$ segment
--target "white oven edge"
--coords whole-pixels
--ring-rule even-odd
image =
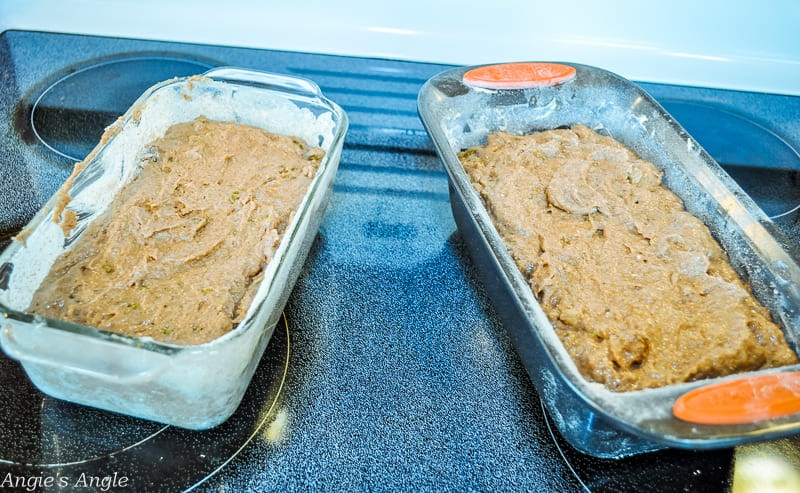
[[[520,60],[556,60],[583,63],[608,69],[633,80],[793,95],[800,95],[800,2],[788,0],[730,2],[725,0],[673,0],[669,2],[572,0],[565,2],[494,0],[473,6],[468,2],[407,0],[391,3],[360,0],[345,2],[294,0],[279,3],[253,0],[208,1],[106,0],[0,0],[0,30],[17,29],[126,37],[455,64],[473,64]]]

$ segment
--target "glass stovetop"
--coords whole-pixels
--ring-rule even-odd
[[[351,122],[330,205],[304,269],[287,306],[285,323],[277,329],[240,409],[228,422],[211,431],[191,432],[81,407],[44,396],[31,386],[17,363],[0,354],[3,404],[0,408],[0,480],[52,481],[51,491],[79,489],[94,478],[108,478],[111,491],[140,491],[389,490],[637,491],[657,485],[661,491],[746,491],[754,470],[800,485],[800,442],[794,439],[717,451],[666,450],[617,460],[600,460],[576,452],[552,430],[534,389],[480,286],[450,213],[446,175],[416,113],[416,94],[426,79],[447,67],[440,65],[237,48],[15,31],[0,34],[0,238],[4,246],[69,174],[73,163],[87,154],[106,127],[149,85],[171,77],[202,72],[214,66],[233,65],[309,77],[346,110]],[[776,130],[798,112],[800,98],[644,84],[740,182],[795,244],[799,244],[798,128],[784,135]]]

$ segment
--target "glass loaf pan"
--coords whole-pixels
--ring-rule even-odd
[[[316,84],[305,79],[223,66],[199,76],[166,81],[149,88],[107,132],[89,157],[87,167],[78,174],[68,192],[72,198],[68,206],[81,218],[68,238],[51,218],[59,195],[53,196],[28,225],[25,243],[14,241],[0,256],[0,310],[5,317],[0,322],[0,342],[6,354],[20,361],[33,383],[45,393],[60,399],[190,429],[207,429],[224,421],[236,410],[275,327],[313,241],[331,193],[348,124],[347,116],[339,106],[325,98]],[[219,121],[234,121],[260,127],[270,132],[298,137],[327,151],[302,202],[286,230],[243,321],[229,333],[210,342],[191,346],[164,344],[151,339],[127,337],[89,327],[25,313],[32,296],[56,258],[100,211],[104,209],[122,185],[136,172],[139,151],[164,133],[171,124],[193,120],[200,116]]]
[[[608,71],[578,64],[556,64],[574,68],[573,78],[541,84],[535,87],[483,84],[463,75],[499,65],[455,68],[438,74],[424,84],[418,98],[418,111],[448,172],[452,212],[482,281],[552,420],[569,443],[582,452],[598,457],[615,458],[670,447],[701,449],[735,446],[742,443],[786,436],[800,431],[800,416],[736,425],[705,425],[681,421],[671,414],[676,399],[689,390],[727,379],[713,379],[632,392],[613,392],[582,377],[501,240],[485,207],[458,159],[459,151],[484,143],[487,136],[499,129],[517,135],[580,123],[617,139],[664,172],[664,183],[683,200],[688,211],[704,221],[729,255],[732,264],[783,329],[790,346],[797,349],[800,314],[800,269],[793,248],[752,200],[669,114],[638,86]],[[755,373],[796,370],[798,365]]]

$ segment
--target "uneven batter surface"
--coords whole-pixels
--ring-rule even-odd
[[[29,311],[133,336],[148,336],[160,341],[187,345],[208,342],[230,331],[245,316],[265,267],[273,255],[283,233],[311,183],[324,151],[310,147],[298,139],[272,134],[258,128],[232,123],[200,120],[175,125],[142,153],[142,171],[117,194],[111,207],[85,230],[73,248],[58,258],[33,299]]]
[[[662,184],[662,173],[618,142],[579,125],[569,129],[557,129],[518,137],[499,132],[489,137],[485,145],[461,152],[461,161],[488,208],[498,230],[574,361],[587,379],[605,384],[612,391],[628,391],[796,363],[798,358],[788,346],[781,331],[731,267],[726,256],[705,225],[685,210],[680,199]]]

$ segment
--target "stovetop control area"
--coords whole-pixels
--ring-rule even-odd
[[[615,460],[591,458],[574,450],[557,434],[481,286],[451,215],[446,174],[419,119],[416,107],[418,90],[427,79],[452,65],[380,58],[9,29],[0,35],[0,238],[3,248],[68,176],[74,163],[92,150],[103,131],[151,84],[173,77],[201,73],[215,66],[230,65],[308,77],[348,113],[350,124],[332,198],[312,250],[241,407],[228,422],[209,431],[186,431],[55,400],[36,391],[16,362],[0,354],[0,378],[5,398],[0,410],[0,481],[25,481],[57,492],[107,484],[110,491],[432,490],[639,491],[657,484],[665,491],[744,491],[760,470],[800,486],[800,442],[795,438],[714,451],[664,450]],[[793,245],[800,245],[800,137],[798,96],[641,82],[751,195]]]

